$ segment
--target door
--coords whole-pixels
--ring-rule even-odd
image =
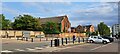
[[[98,37],[98,42],[102,43],[100,42],[102,42],[102,38],[100,37]]]

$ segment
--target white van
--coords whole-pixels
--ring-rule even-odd
[[[88,42],[91,43],[101,43],[106,44],[110,42],[110,40],[109,39],[105,39],[100,36],[91,36],[88,38]]]

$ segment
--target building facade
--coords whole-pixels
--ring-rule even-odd
[[[78,25],[76,28],[76,32],[80,33],[85,32],[91,32],[91,33],[95,31],[94,28],[94,26],[92,25],[85,25],[87,26]]]
[[[115,36],[119,34],[120,30],[120,24],[114,24],[112,27],[112,35]]]
[[[57,23],[58,28],[60,32],[69,32],[68,29],[71,28],[71,23],[70,23],[68,18],[65,14],[65,16],[61,16],[51,17],[43,18],[39,18],[39,21],[41,25],[43,25],[47,22],[53,22]]]
[[[84,32],[83,26],[82,25],[78,25],[75,30],[76,30],[77,33],[80,33]]]
[[[74,33],[76,32],[76,28],[75,27],[71,27],[71,32]]]

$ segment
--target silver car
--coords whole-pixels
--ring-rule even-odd
[[[110,42],[110,40],[109,39],[105,39],[100,36],[91,36],[88,38],[88,42],[91,43],[101,43],[106,44]]]

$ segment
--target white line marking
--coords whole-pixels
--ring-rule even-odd
[[[110,43],[108,44],[96,47],[90,50],[95,50],[100,48],[103,47],[107,46],[113,43]]]
[[[0,52],[8,52],[9,53],[14,51],[5,50]]]
[[[40,50],[42,50],[44,48],[36,47],[35,48],[35,49]]]
[[[84,45],[79,45],[67,47],[61,48],[61,50],[66,49],[72,48],[80,46],[84,46],[89,45],[91,44],[82,44]]]
[[[24,51],[26,50],[16,49],[15,50],[20,51]]]
[[[26,48],[28,50],[34,50],[36,49]]]
[[[99,46],[97,47],[90,50],[95,50],[102,47],[103,46]]]
[[[45,47],[48,48],[50,48],[50,46]]]

